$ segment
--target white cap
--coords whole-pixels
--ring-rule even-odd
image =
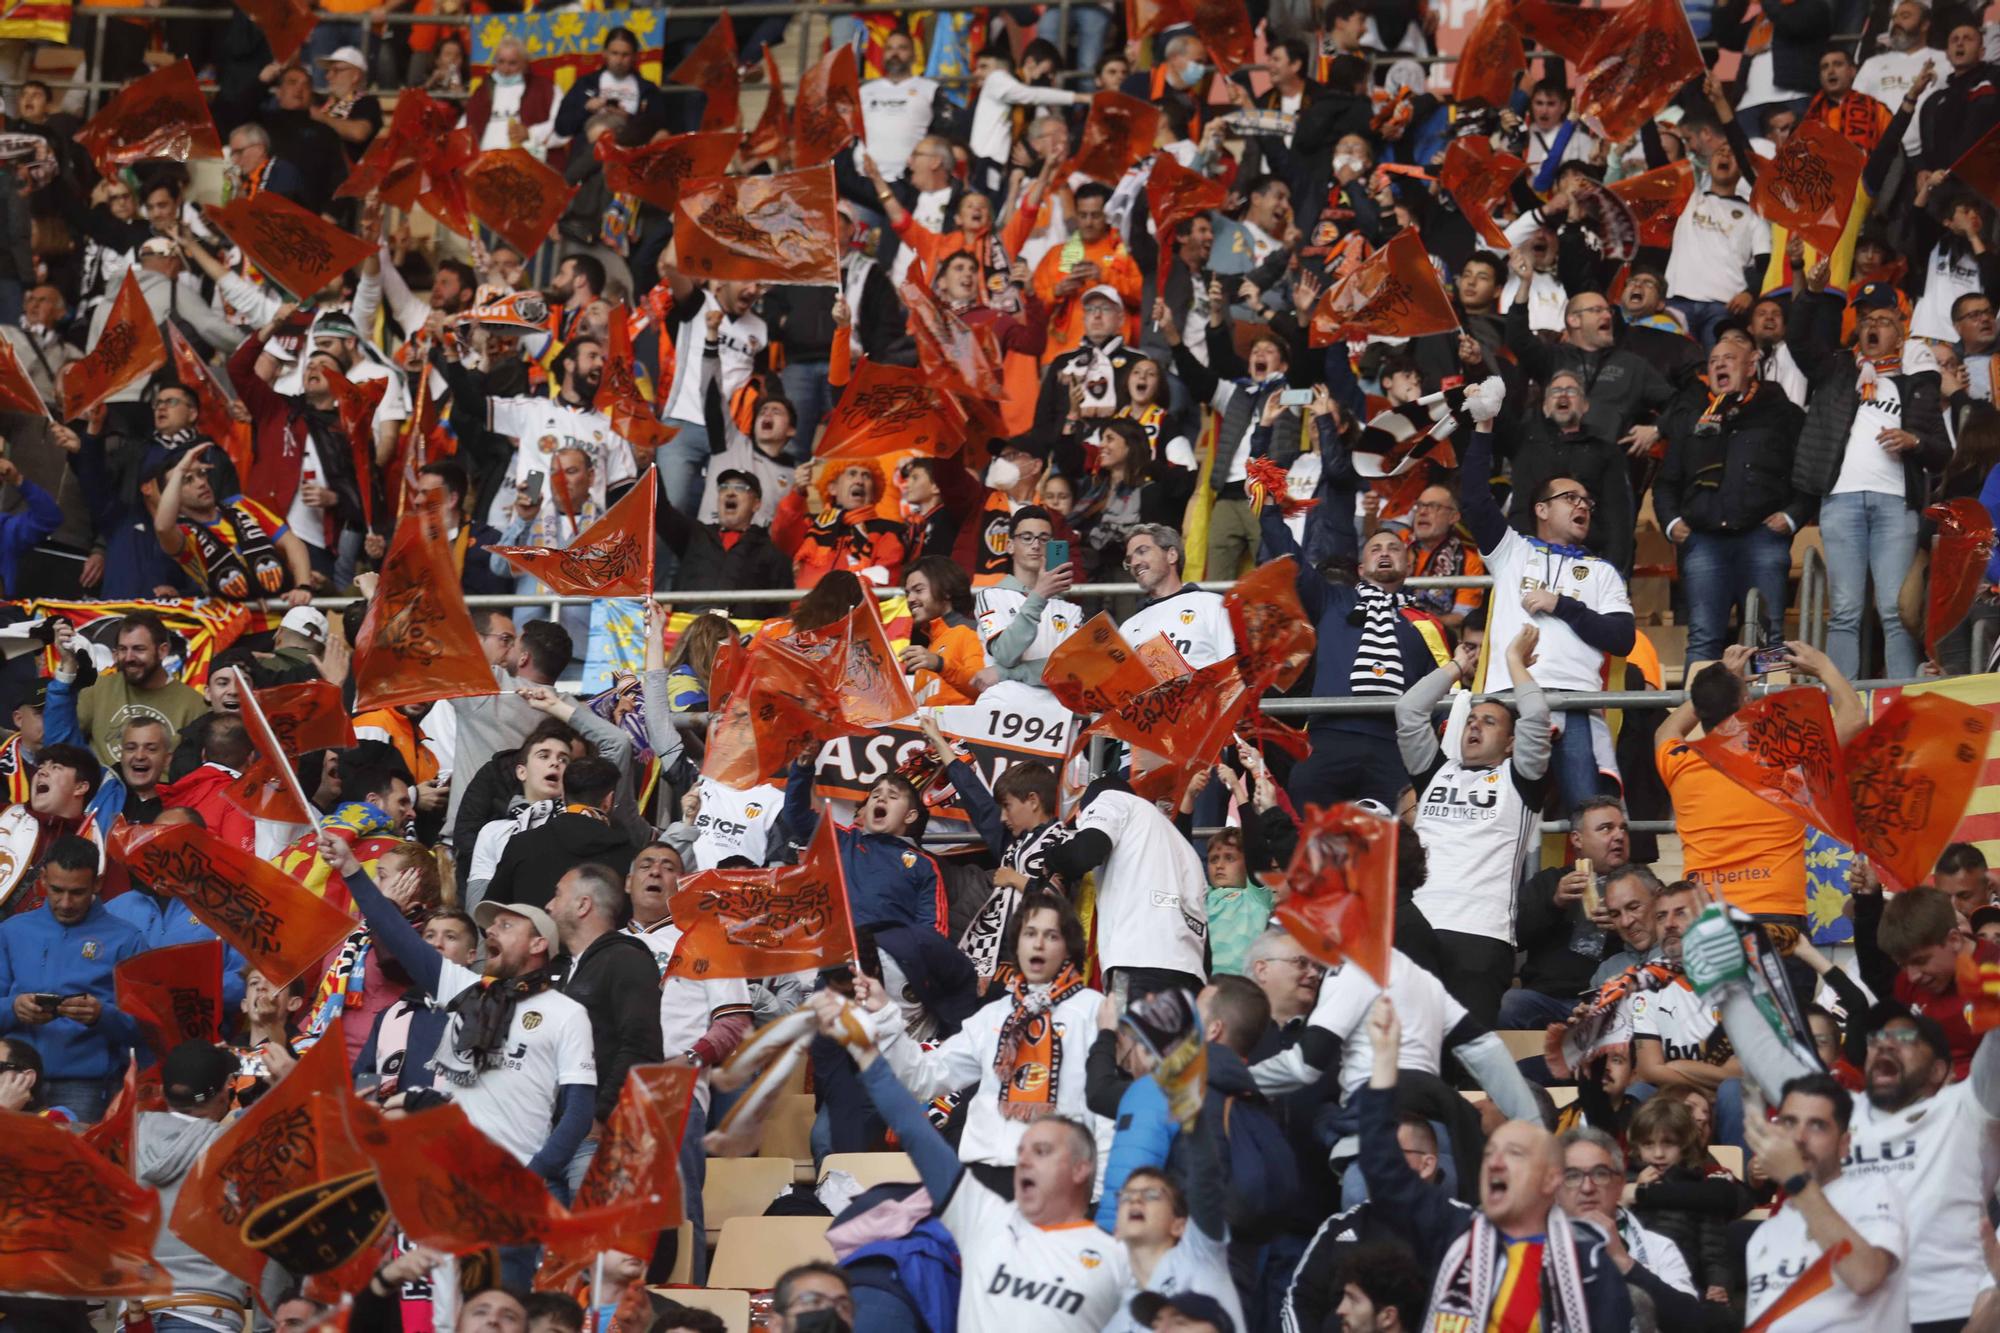
[[[280,628],[301,634],[323,644],[327,641],[329,633],[329,621],[323,612],[310,606],[296,606],[288,610],[282,619]]]
[[[367,68],[366,60],[358,48],[351,46],[343,46],[333,51],[330,55],[320,58],[317,63],[323,67],[334,64],[347,64],[365,72]]]
[[[1124,306],[1124,299],[1117,289],[1109,284],[1099,284],[1085,292],[1080,303],[1086,305],[1095,299],[1102,299],[1116,305],[1122,310]]]

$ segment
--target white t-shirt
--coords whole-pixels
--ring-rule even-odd
[[[1220,1303],[1240,1331],[1249,1328],[1230,1269],[1226,1245],[1210,1237],[1191,1219],[1179,1242],[1166,1252],[1153,1268],[1148,1285],[1140,1287],[1137,1282],[1121,1293],[1119,1310],[1103,1333],[1143,1333],[1148,1326],[1138,1323],[1131,1315],[1131,1299],[1145,1290],[1171,1297],[1191,1292],[1206,1295]]]
[[[1772,1325],[1767,1333],[1874,1333],[1910,1327],[1905,1257],[1909,1250],[1903,1205],[1888,1180],[1844,1174],[1823,1188],[1828,1201],[1867,1242],[1888,1251],[1898,1260],[1890,1276],[1867,1297],[1859,1297],[1834,1274],[1833,1285]],[[1748,1284],[1745,1321],[1752,1324],[1822,1252],[1822,1247],[1809,1237],[1804,1219],[1797,1209],[1789,1204],[1757,1227],[1749,1243],[1746,1261]]]
[[[715,1019],[734,1012],[748,1013],[752,1007],[747,979],[697,980],[684,976],[663,980],[660,995],[662,1048],[670,1060],[679,1057],[705,1035]],[[683,932],[669,917],[647,929],[629,921],[622,932],[640,939],[652,953],[663,977]],[[709,1102],[709,1082],[706,1073],[698,1080],[696,1094],[705,1109]]]
[[[607,417],[598,412],[577,410],[546,397],[522,396],[489,399],[489,428],[494,432],[517,440],[509,486],[503,487],[495,502],[502,510],[513,505],[512,485],[521,483],[533,471],[543,472],[545,505],[554,502],[553,483],[547,479],[556,467],[555,455],[563,449],[580,449],[589,455],[594,469],[590,498],[601,512],[606,503],[606,486],[633,481],[638,476],[632,446],[613,430]]]
[[[1470,767],[1455,759],[1444,763],[1424,781],[1417,797],[1416,826],[1429,855],[1429,874],[1413,899],[1432,927],[1516,944],[1517,886],[1525,855],[1538,824],[1538,809],[1529,805],[1515,781],[1511,759],[1493,767]]]
[[[1744,271],[1756,255],[1769,253],[1772,246],[1770,224],[1751,208],[1749,181],[1741,181],[1734,196],[1724,197],[1704,187],[1692,196],[1676,224],[1666,275],[1669,299],[1725,303],[1744,289]]]
[[[1133,1285],[1129,1257],[1123,1244],[1085,1219],[1044,1229],[1027,1221],[1013,1202],[1002,1199],[968,1173],[962,1176],[941,1216],[961,1249],[962,1276],[958,1315],[959,1333],[1098,1333],[1117,1311],[1123,1293]]]
[[[1910,1231],[1926,1241],[1912,1250],[1908,1263],[1910,1318],[1915,1323],[1966,1319],[1977,1293],[1993,1285],[1977,1240],[1986,1192],[1983,1182],[1991,1180],[2000,1126],[1980,1105],[1969,1082],[1959,1082],[1898,1112],[1880,1112],[1863,1096],[1856,1096],[1851,1126],[1852,1139],[1841,1177],[1878,1180],[1902,1201]]]
[[[310,547],[325,549],[325,520],[327,511],[308,506],[304,500],[304,486],[309,478],[320,486],[327,486],[329,478],[315,441],[310,432],[305,433],[299,485],[286,517],[287,527]]]
[[[1924,292],[1911,311],[1910,336],[1912,341],[1921,338],[1956,344],[1958,336],[1950,317],[1951,309],[1961,296],[1985,294],[1976,255],[1968,254],[1956,261],[1945,244],[1937,244],[1928,258],[1928,274]]]
[[[1099,792],[1076,818],[1076,831],[1103,830],[1113,842],[1110,855],[1098,874],[1097,932],[1099,957],[1105,970],[1119,967],[1169,969],[1204,977],[1204,942],[1207,934],[1205,868],[1194,848],[1154,804],[1128,792],[1109,790]]]
[[[1874,98],[1895,114],[1926,63],[1934,62],[1937,77],[1917,103],[1904,137],[1904,149],[1913,155],[1922,151],[1920,127],[1924,105],[1943,88],[1951,67],[1944,51],[1928,47],[1906,52],[1881,51],[1867,58],[1857,71],[1851,90]]]
[[[1881,374],[1864,387],[1848,437],[1840,470],[1830,494],[1873,492],[1902,497],[1906,491],[1901,456],[1892,454],[1880,443],[1879,432],[1903,428],[1903,408],[1899,387],[1893,377]]]
[[[694,822],[697,831],[689,871],[711,870],[730,857],[743,856],[760,866],[766,864],[769,833],[782,814],[783,790],[772,784],[761,784],[746,791],[738,791],[704,776],[698,779],[702,807]]]
[[[691,320],[674,320],[665,327],[675,330],[676,373],[665,399],[664,418],[701,425],[705,422],[703,377],[707,311],[720,308],[712,292],[701,291],[701,309]],[[719,348],[720,388],[724,402],[748,380],[755,367],[755,358],[769,342],[768,325],[755,313],[737,315],[726,313],[717,332]]]
[[[1221,594],[1204,591],[1190,584],[1173,594],[1143,606],[1119,626],[1120,635],[1133,647],[1164,633],[1191,668],[1198,670],[1236,654],[1233,628]]]
[[[1634,1038],[1651,1037],[1660,1040],[1664,1060],[1702,1060],[1706,1043],[1719,1024],[1719,1011],[1701,1000],[1682,979],[1658,991],[1639,991],[1629,1000]]]
[[[1047,599],[1039,621],[1036,635],[1022,661],[1027,663],[1045,660],[1086,618],[1078,605],[1064,599]],[[988,645],[1011,624],[1027,599],[1027,594],[1000,585],[978,589],[975,598],[975,619],[982,646]],[[986,659],[989,665],[994,664],[989,650]]]
[[[1521,602],[1521,594],[1532,588],[1544,588],[1582,601],[1587,608],[1604,615],[1633,613],[1628,591],[1615,566],[1594,555],[1580,555],[1509,529],[1495,550],[1484,557],[1495,584],[1489,608],[1488,640],[1499,648],[1511,643],[1529,616]],[[1547,612],[1531,617],[1540,632],[1532,678],[1545,689],[1592,691],[1603,689],[1604,654],[1586,644],[1566,622]],[[1512,686],[1511,673],[1504,652],[1494,651],[1488,656],[1484,689],[1496,693]]]
[[[488,822],[480,828],[476,838],[467,875],[468,883],[490,881],[512,836],[521,827],[518,818],[510,816]]]
[[[1467,1012],[1445,989],[1439,979],[1396,949],[1392,954],[1388,994],[1402,1024],[1398,1063],[1400,1069],[1436,1074],[1440,1071],[1445,1039],[1467,1016]],[[1366,1084],[1372,1072],[1373,1052],[1366,1026],[1367,1014],[1384,990],[1364,969],[1348,963],[1326,977],[1307,1022],[1333,1033],[1343,1041],[1339,1079],[1343,1097]]]
[[[884,179],[896,180],[904,174],[910,153],[929,128],[937,85],[929,79],[911,76],[897,83],[885,77],[863,83],[859,89],[867,151],[872,155]]]
[[[1531,126],[1526,131],[1525,160],[1532,171],[1537,171],[1547,159],[1561,133],[1561,125],[1545,131]],[[1596,149],[1595,138],[1579,127],[1569,137],[1561,151],[1559,162],[1589,161]]]
[[[501,1063],[480,1073],[471,1087],[458,1087],[441,1079],[437,1086],[464,1110],[473,1126],[526,1165],[550,1138],[561,1086],[569,1085],[597,1086],[590,1018],[581,1004],[557,991],[547,990],[516,1003]],[[444,959],[436,999],[439,1006],[448,1006],[457,995],[482,981],[481,973]],[[439,1047],[450,1051],[462,1017],[454,1014]]]

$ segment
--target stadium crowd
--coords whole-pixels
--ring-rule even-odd
[[[1262,0],[728,18],[613,13],[558,81],[501,5],[417,0],[418,24],[331,2],[303,36],[266,3],[153,22],[75,12],[83,75],[132,91],[183,68],[198,78],[222,162],[56,73],[6,82],[0,171],[0,699],[15,729],[0,750],[0,1323],[24,1330],[719,1330],[728,1219],[821,1219],[821,1231],[751,1229],[759,1326],[779,1331],[1313,1333],[2000,1329],[2000,1240],[1989,1161],[2000,1104],[2000,886],[1945,780],[1907,794],[1922,866],[1836,844],[1799,794],[1771,800],[1708,742],[1765,733],[1767,688],[1806,687],[1828,751],[1857,745],[1890,697],[1854,682],[1937,679],[1983,705],[2000,602],[2000,268],[2000,24],[1943,0],[1487,1],[1464,61],[1436,63],[1439,9],[1406,0]],[[791,181],[832,107],[834,217],[773,195],[837,254],[837,283],[709,277],[775,254],[767,215],[718,271],[713,219],[631,185],[641,149],[722,132],[728,177]],[[507,161],[535,242],[484,212],[460,235],[447,187]],[[325,237],[269,248],[277,198],[354,246],[314,291],[281,282]],[[813,1175],[748,1204],[717,1184],[784,1130]],[[576,1240],[646,1160],[678,1190]],[[815,75],[786,88],[771,52],[810,39]],[[1203,695],[1244,710],[1198,741]],[[1273,620],[1309,633],[1272,669]],[[445,119],[402,136],[418,97]]]

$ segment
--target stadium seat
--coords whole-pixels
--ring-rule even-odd
[[[676,1229],[678,1242],[675,1262],[668,1276],[669,1284],[684,1284],[691,1281],[693,1266],[693,1227],[691,1222],[683,1221]]]
[[[920,1178],[917,1168],[905,1152],[877,1152],[873,1153],[831,1153],[820,1166],[819,1177],[822,1181],[834,1171],[845,1171],[856,1179],[862,1189],[889,1182],[918,1182]]]
[[[1745,1156],[1743,1148],[1727,1145],[1716,1145],[1710,1147],[1709,1151],[1712,1158],[1725,1167],[1739,1180],[1745,1180]]]
[[[796,1165],[796,1178],[802,1183],[812,1183],[815,1179],[811,1141],[811,1131],[816,1112],[812,1094],[787,1092],[779,1095],[773,1107],[758,1153],[758,1157],[791,1159]]]
[[[1520,1060],[1525,1058],[1542,1056],[1545,1051],[1545,1032],[1536,1029],[1508,1030],[1503,1029],[1497,1032],[1514,1060]]]
[[[712,1312],[724,1321],[730,1333],[750,1333],[750,1295],[746,1290],[706,1288],[673,1288],[653,1287],[654,1292],[683,1306]]]
[[[759,1156],[747,1158],[712,1158],[708,1161],[703,1192],[704,1219],[710,1243],[714,1243],[723,1225],[731,1218],[762,1216],[774,1200],[791,1189],[795,1176],[794,1162],[788,1158]]]
[[[758,1291],[770,1289],[787,1269],[812,1260],[833,1261],[834,1255],[824,1236],[832,1220],[827,1217],[736,1217],[725,1223],[710,1266],[709,1283],[713,1287]]]

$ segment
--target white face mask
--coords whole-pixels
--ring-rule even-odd
[[[1002,457],[996,457],[991,461],[985,475],[985,484],[990,488],[997,490],[1007,490],[1018,484],[1021,478],[1018,467],[1012,460]]]
[[[1333,167],[1336,173],[1345,170],[1350,170],[1358,173],[1365,170],[1368,164],[1364,159],[1348,154],[1336,154],[1333,160]]]

